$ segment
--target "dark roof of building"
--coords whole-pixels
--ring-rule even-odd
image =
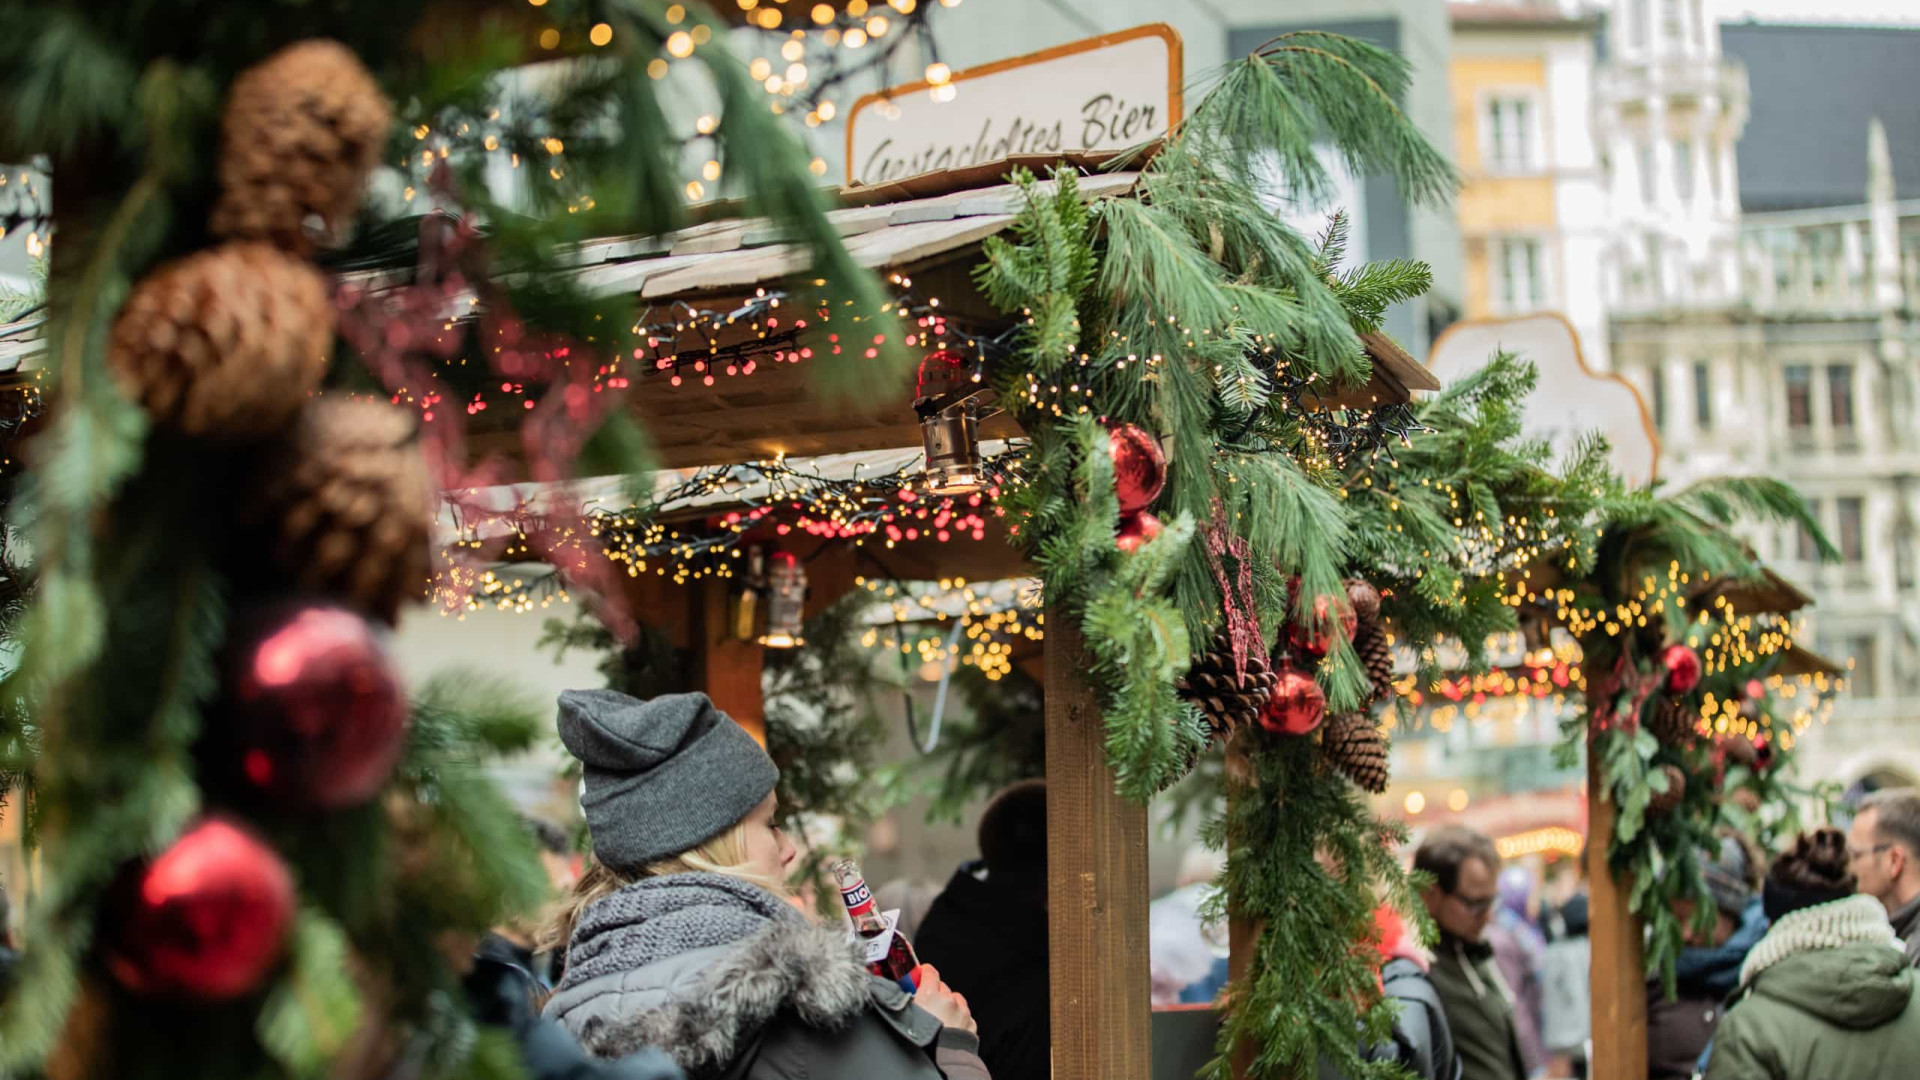
[[[1722,52],[1746,66],[1751,92],[1749,120],[1736,149],[1742,209],[1757,212],[1864,203],[1866,199],[1869,122],[1877,115],[1887,129],[1897,191],[1920,196],[1920,94],[1916,94],[1915,72],[1920,72],[1920,29],[1899,27],[1825,26],[1722,23]]]

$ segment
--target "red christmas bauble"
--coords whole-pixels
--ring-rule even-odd
[[[1661,661],[1667,672],[1667,688],[1670,693],[1679,694],[1689,693],[1699,684],[1702,674],[1702,665],[1698,654],[1687,645],[1676,643],[1668,646],[1662,652]]]
[[[1131,553],[1159,536],[1164,529],[1160,520],[1150,512],[1141,511],[1127,516],[1122,519],[1116,539],[1116,545],[1122,552]]]
[[[955,349],[940,349],[925,354],[918,368],[916,384],[916,403],[922,402],[972,388],[975,383],[972,370],[964,354]]]
[[[1278,672],[1278,679],[1258,719],[1262,728],[1270,732],[1295,736],[1307,734],[1319,726],[1325,714],[1325,695],[1311,674],[1288,667]]]
[[[1116,494],[1123,514],[1132,514],[1144,510],[1158,498],[1165,485],[1167,468],[1164,454],[1158,441],[1141,428],[1130,424],[1120,424],[1109,430],[1109,449],[1114,467]]]
[[[1335,619],[1342,635],[1351,643],[1357,633],[1358,617],[1351,602],[1344,596],[1337,598],[1330,595],[1321,595],[1314,599],[1314,622],[1322,623],[1331,616]],[[1288,640],[1295,649],[1316,656],[1324,656],[1333,645],[1332,630],[1313,631],[1305,624],[1296,620],[1288,625]]]
[[[210,737],[216,767],[227,770],[244,787],[297,807],[338,808],[367,801],[383,786],[402,750],[408,707],[402,685],[374,627],[349,610],[326,604],[285,604],[263,609],[240,621],[229,641],[223,715]]]
[[[116,980],[135,994],[221,1000],[241,996],[257,988],[278,959],[294,912],[295,894],[290,872],[274,850],[236,821],[215,816],[201,819],[159,856],[130,868],[116,881],[107,901],[103,930],[106,966]]]

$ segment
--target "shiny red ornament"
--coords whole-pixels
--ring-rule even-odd
[[[1278,672],[1278,679],[1258,719],[1262,728],[1269,732],[1295,736],[1307,734],[1319,726],[1325,714],[1325,696],[1317,682],[1310,674],[1288,667]]]
[[[257,989],[279,958],[296,905],[291,873],[274,850],[237,822],[217,816],[201,819],[159,856],[128,869],[114,884],[104,909],[102,931],[106,966],[114,978],[131,992],[142,995],[225,1001]]]
[[[1675,694],[1687,694],[1697,687],[1702,677],[1702,665],[1699,655],[1687,645],[1676,643],[1666,647],[1661,656],[1661,661],[1668,673],[1666,685],[1669,692]]]
[[[348,609],[318,603],[276,605],[241,620],[228,644],[224,710],[209,738],[215,767],[227,771],[243,787],[295,807],[334,809],[366,802],[384,785],[401,752],[409,708],[401,681],[374,627]]]
[[[1315,598],[1313,622],[1323,624],[1331,617],[1336,620],[1340,632],[1349,643],[1356,637],[1358,617],[1351,602],[1344,597],[1322,595]],[[1333,645],[1332,631],[1323,629],[1316,632],[1297,620],[1288,625],[1288,640],[1295,649],[1316,656],[1324,656]]]
[[[1116,545],[1122,552],[1131,553],[1158,537],[1164,529],[1160,520],[1150,512],[1140,511],[1123,518],[1116,538]]]
[[[1109,449],[1115,473],[1115,490],[1123,514],[1131,514],[1144,510],[1158,498],[1165,486],[1167,470],[1166,460],[1158,440],[1139,427],[1129,424],[1119,424],[1108,431]]]

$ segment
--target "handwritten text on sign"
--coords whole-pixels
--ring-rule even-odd
[[[1154,24],[952,74],[953,99],[936,102],[921,83],[862,98],[848,115],[848,182],[875,184],[927,172],[965,167],[1015,155],[1123,149],[1163,135],[1179,120],[1181,65],[1179,38],[1168,26]]]

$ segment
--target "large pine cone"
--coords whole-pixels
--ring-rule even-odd
[[[209,222],[215,235],[269,240],[289,251],[308,255],[315,246],[315,233],[329,241],[337,239],[356,212],[367,177],[378,161],[392,121],[391,107],[375,81],[353,53],[336,41],[317,39],[292,44],[236,77],[230,89],[222,123],[223,146],[219,166],[220,193]]]
[[[107,362],[131,397],[141,403],[155,422],[192,436],[240,439],[262,437],[284,428],[325,375],[332,347],[332,316],[325,277],[307,264],[261,243],[231,243],[163,265],[138,283],[119,312],[111,333]]]
[[[1660,767],[1668,781],[1668,791],[1652,793],[1648,805],[1648,812],[1657,815],[1664,815],[1678,808],[1684,799],[1687,786],[1686,774],[1674,764],[1665,764]]]
[[[430,573],[429,539],[436,503],[426,464],[416,443],[417,425],[409,410],[382,402],[325,397],[311,401],[281,448],[263,464],[258,505],[269,554],[278,570],[301,589],[348,602],[392,624],[401,606],[424,596]]]
[[[1370,702],[1381,702],[1393,697],[1394,658],[1391,647],[1387,644],[1386,633],[1379,623],[1362,620],[1354,640],[1355,650],[1367,672],[1372,689]]]
[[[1230,636],[1223,632],[1216,637],[1210,650],[1195,657],[1188,671],[1177,684],[1180,695],[1197,706],[1205,717],[1215,737],[1223,738],[1237,728],[1255,722],[1278,680],[1263,649],[1257,642],[1247,653],[1243,677],[1236,677]]]
[[[1646,727],[1664,747],[1682,749],[1692,745],[1696,735],[1697,712],[1686,704],[1675,700],[1666,700],[1654,707]]]
[[[1387,740],[1365,712],[1340,714],[1328,721],[1323,730],[1322,751],[1328,762],[1345,774],[1364,790],[1376,794],[1384,793],[1389,777],[1389,756]]]

